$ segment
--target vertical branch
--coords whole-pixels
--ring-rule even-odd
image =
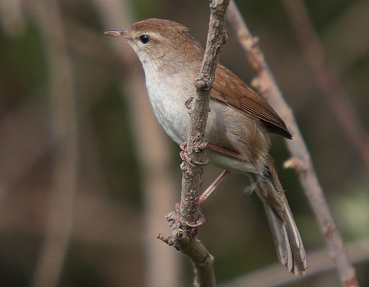
[[[195,82],[196,91],[197,91],[195,98],[191,99],[186,103],[189,110],[190,118],[189,131],[187,143],[187,147],[185,151],[186,155],[181,166],[184,172],[182,182],[181,202],[180,213],[183,221],[194,225],[199,216],[199,191],[201,184],[201,179],[203,170],[202,166],[208,163],[205,152],[206,145],[205,138],[205,129],[209,110],[210,92],[215,76],[216,66],[220,56],[220,52],[226,40],[227,35],[224,29],[225,25],[225,13],[228,6],[229,0],[224,1],[211,1],[210,6],[211,13],[206,48],[201,70],[199,75]]]
[[[229,7],[228,14],[228,18],[236,31],[240,41],[247,54],[250,62],[258,73],[257,79],[252,82],[269,102],[284,119],[292,132],[293,137],[293,141],[287,141],[287,146],[293,158],[287,162],[287,166],[295,169],[314,213],[316,217],[329,250],[336,262],[336,267],[340,277],[343,286],[359,286],[353,266],[349,262],[347,253],[344,247],[343,241],[341,236],[335,225],[324,196],[323,191],[313,166],[309,152],[301,134],[294,116],[292,110],[284,100],[281,92],[268,66],[265,61],[264,56],[257,44],[257,40],[253,38],[233,0],[232,0]]]
[[[46,286],[51,287],[57,286],[61,275],[72,231],[75,195],[77,186],[78,160],[78,139],[76,105],[76,96],[71,59],[67,49],[67,41],[57,0],[36,0],[31,4],[34,17],[42,33],[50,78],[50,111],[52,134],[55,145],[55,155],[48,214],[46,222],[46,228],[44,241],[41,247],[39,260],[33,279],[33,286],[42,287]]]
[[[182,182],[181,200],[179,213],[180,215],[179,225],[174,224],[171,226],[177,245],[192,261],[195,267],[195,286],[215,286],[214,264],[214,260],[212,256],[195,236],[197,232],[196,227],[203,223],[203,217],[200,211],[199,203],[201,180],[203,169],[203,165],[207,164],[208,160],[204,151],[206,147],[205,136],[205,130],[209,110],[210,92],[215,76],[216,66],[220,56],[220,52],[226,40],[227,35],[224,29],[225,25],[225,14],[230,0],[210,1],[210,16],[209,29],[205,53],[201,70],[199,77],[195,80],[196,93],[195,97],[188,100],[186,104],[189,110],[190,118],[188,139],[187,144],[181,154],[183,161],[181,167],[183,171]]]
[[[357,111],[345,92],[338,78],[336,73],[328,63],[320,41],[309,18],[307,8],[302,0],[281,0],[284,6],[293,28],[302,47],[305,55],[306,62],[310,67],[312,73],[323,95],[331,106],[336,118],[348,140],[355,149],[364,163],[369,167],[369,135],[363,126],[357,114]]]

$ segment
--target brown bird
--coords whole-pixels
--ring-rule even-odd
[[[283,190],[268,152],[270,144],[268,133],[275,133],[289,139],[293,138],[284,122],[268,103],[234,74],[222,65],[218,63],[211,94],[210,107],[205,136],[209,144],[206,151],[211,164],[227,171],[241,173],[248,176],[252,187],[263,203],[271,229],[279,260],[288,270],[296,275],[303,275],[307,268],[306,253],[298,230]],[[187,140],[189,117],[185,102],[196,93],[194,82],[198,75],[201,67],[204,51],[202,47],[191,35],[188,28],[173,21],[158,19],[148,19],[132,25],[127,31],[109,31],[104,33],[125,39],[133,48],[140,60],[145,71],[146,85],[150,101],[156,117],[168,135],[179,145]]]

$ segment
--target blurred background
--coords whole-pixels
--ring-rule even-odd
[[[155,238],[158,233],[170,233],[165,218],[179,200],[181,180],[179,149],[163,132],[154,119],[147,99],[141,67],[129,46],[121,40],[102,35],[104,31],[125,29],[138,20],[154,17],[170,19],[188,26],[195,38],[205,45],[209,14],[208,1],[150,0],[0,0],[0,286],[191,286],[193,275],[189,260]],[[313,161],[338,228],[342,234],[362,286],[369,286],[369,176],[368,141],[353,142],[353,137],[343,127],[342,122],[357,130],[344,115],[346,111],[335,110],[334,102],[325,96],[319,84],[319,76],[312,69],[288,17],[287,1],[238,1],[239,7],[252,33],[260,38],[260,45],[285,97],[295,114],[312,156]],[[215,257],[217,281],[224,286],[236,286],[233,280],[243,278],[250,279],[248,286],[340,286],[336,271],[314,272],[298,282],[278,263],[267,221],[261,204],[255,195],[248,196],[242,192],[248,183],[246,176],[231,174],[202,208],[208,222],[199,228],[198,237]],[[369,0],[308,0],[306,4],[328,61],[339,79],[348,111],[357,116],[363,140],[368,138],[369,114]],[[295,173],[282,167],[289,156],[283,139],[273,135],[271,153],[307,250],[314,253],[309,268],[320,262],[319,271],[334,264],[325,250],[324,241]],[[238,43],[232,28],[227,26],[230,38],[221,55],[221,62],[249,84],[255,75]],[[221,171],[206,166],[203,187],[207,186]],[[261,283],[267,277],[270,283]]]

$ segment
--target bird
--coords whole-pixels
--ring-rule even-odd
[[[210,96],[209,111],[205,134],[208,145],[205,151],[209,159],[209,163],[228,172],[240,173],[249,177],[250,185],[262,202],[271,230],[279,261],[293,274],[303,276],[308,267],[305,249],[286,197],[269,153],[270,142],[269,133],[273,133],[292,140],[292,136],[284,121],[268,103],[237,76],[218,62]],[[156,118],[170,138],[180,145],[187,140],[189,124],[189,115],[185,104],[188,99],[195,96],[196,90],[194,83],[200,71],[204,54],[204,50],[200,43],[192,36],[186,26],[170,20],[152,18],[135,23],[127,30],[114,30],[105,32],[105,34],[124,39],[133,49],[137,55],[144,69],[146,86],[150,102]]]

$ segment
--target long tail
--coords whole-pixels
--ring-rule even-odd
[[[264,207],[272,233],[279,261],[293,274],[303,276],[308,267],[307,264],[306,254],[303,243],[286,198],[284,192],[272,163],[271,159],[268,158],[268,162],[262,175],[256,174],[250,174],[250,179],[253,186],[255,186],[256,192],[260,199],[262,200]]]

